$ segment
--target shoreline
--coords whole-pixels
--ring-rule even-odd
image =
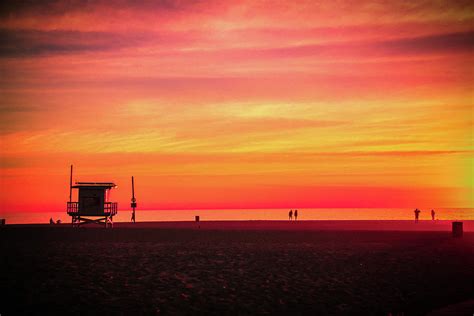
[[[295,221],[281,220],[241,220],[237,221],[231,220],[223,220],[219,221],[157,221],[130,223],[131,222],[115,222],[113,229],[180,229],[222,230],[262,230],[315,231],[426,231],[451,232],[452,228],[452,224],[456,220],[420,220],[417,224],[412,220],[299,220]],[[72,228],[70,223],[52,224],[7,224],[2,228],[23,228],[27,227],[38,228]],[[463,227],[464,232],[474,232],[474,220],[463,220]],[[88,224],[80,228],[102,228],[104,227],[94,224]]]

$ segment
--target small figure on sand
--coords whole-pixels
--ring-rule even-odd
[[[51,218],[50,217],[49,223],[52,225],[54,225],[54,220]]]
[[[431,212],[431,216],[433,221],[435,220],[435,212],[432,208]]]
[[[289,220],[292,220],[293,216],[293,210],[290,210],[289,213]]]
[[[294,212],[295,222],[297,219],[298,215],[298,211],[296,208]]]
[[[415,216],[415,223],[418,223],[419,219],[419,213],[422,212],[418,209],[416,209],[414,210]]]
[[[56,224],[61,224],[61,220],[59,218],[56,222]]]
[[[132,214],[131,218],[131,222],[135,223],[135,211],[133,211]]]

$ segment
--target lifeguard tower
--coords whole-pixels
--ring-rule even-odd
[[[103,224],[105,227],[113,225],[113,218],[117,213],[118,202],[109,202],[110,191],[117,186],[113,183],[109,182],[77,182],[72,186],[72,167],[71,165],[70,193],[69,202],[67,202],[67,214],[72,217],[72,226],[77,227],[89,223]],[[72,199],[72,189],[78,189],[78,201],[73,203]]]

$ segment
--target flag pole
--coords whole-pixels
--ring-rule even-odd
[[[69,202],[72,202],[72,185],[73,169],[73,165],[71,165],[70,168],[70,187],[69,198]]]

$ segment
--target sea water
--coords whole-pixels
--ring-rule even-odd
[[[194,221],[195,216],[200,216],[200,221],[213,220],[287,220],[290,209],[222,209],[204,210],[200,209],[190,210],[144,210],[136,209],[136,221]],[[414,219],[414,214],[413,209],[402,208],[303,208],[298,210],[298,220],[410,220]],[[70,222],[71,218],[64,212],[52,212],[0,212],[0,218],[5,218],[7,224],[20,224],[49,223],[50,217],[55,221],[60,220],[64,223]],[[474,208],[435,208],[436,215],[436,219],[445,220],[474,220]],[[117,215],[114,218],[114,222],[130,222],[132,212],[129,208],[124,210],[119,210]],[[431,209],[421,209],[420,220],[431,220]]]

